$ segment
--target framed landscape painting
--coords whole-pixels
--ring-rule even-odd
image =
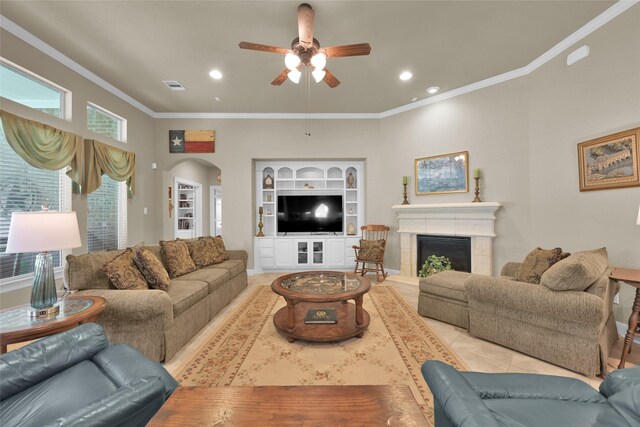
[[[415,160],[416,195],[421,195],[440,194],[460,192],[468,192],[468,151],[459,152],[429,157],[420,158]]]
[[[578,151],[580,191],[585,191],[640,186],[640,174],[639,170],[640,156],[639,146],[640,134],[640,128],[636,128],[588,141],[583,142],[578,144]]]

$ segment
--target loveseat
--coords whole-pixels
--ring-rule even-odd
[[[246,288],[248,283],[246,267],[248,255],[244,250],[230,250],[225,252],[228,258],[222,262],[207,266],[170,279],[167,291],[157,289],[127,290],[116,289],[102,269],[103,265],[112,260],[124,251],[94,252],[78,256],[68,255],[65,270],[65,285],[78,296],[87,295],[103,297],[106,301],[105,309],[95,322],[102,325],[110,342],[130,344],[151,359],[157,361],[167,361],[227,305]],[[159,245],[143,246],[152,253],[167,267]]]
[[[467,328],[470,334],[586,375],[607,373],[607,356],[618,338],[612,309],[613,299],[619,288],[616,282],[609,280],[610,271],[606,249],[602,248],[597,250],[577,252],[555,263],[541,274],[540,283],[528,283],[521,280],[522,263],[510,262],[503,267],[500,277],[496,277],[451,271],[445,271],[421,280],[418,310],[419,314]]]
[[[176,388],[178,384],[161,365],[146,358],[132,347],[125,345],[109,345],[100,325],[88,323],[68,331],[47,337],[0,356],[0,423],[4,426],[79,426],[83,425],[100,426],[144,426],[154,415]]]
[[[544,427],[555,426],[590,427],[602,426],[613,427],[630,427],[640,425],[640,368],[623,369],[612,372],[601,384],[598,391],[578,379],[547,375],[506,373],[459,372],[449,365],[438,361],[427,361],[422,367],[422,373],[434,397],[434,415],[436,427]]]

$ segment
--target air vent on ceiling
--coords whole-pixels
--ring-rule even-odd
[[[166,81],[162,81],[170,90],[175,91],[184,91],[186,90],[184,86],[178,81],[174,80],[168,80]]]

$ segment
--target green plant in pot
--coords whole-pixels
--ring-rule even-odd
[[[452,270],[451,261],[450,259],[444,256],[431,255],[426,259],[418,273],[419,277],[427,277],[442,271],[448,270]]]

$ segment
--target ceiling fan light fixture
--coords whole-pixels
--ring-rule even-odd
[[[287,75],[287,76],[293,83],[298,84],[302,73],[298,70],[296,69],[292,69]]]
[[[312,74],[314,78],[316,83],[317,83],[321,82],[324,78],[326,74],[326,70],[325,72],[324,70],[319,68],[315,68]]]
[[[300,64],[301,60],[300,60],[299,56],[298,56],[291,52],[290,52],[285,55],[285,65],[288,69],[292,71],[297,69],[297,68]]]
[[[318,52],[320,53],[315,54],[311,59],[311,64],[317,69],[322,70],[325,68],[326,64],[326,56],[322,53]]]

